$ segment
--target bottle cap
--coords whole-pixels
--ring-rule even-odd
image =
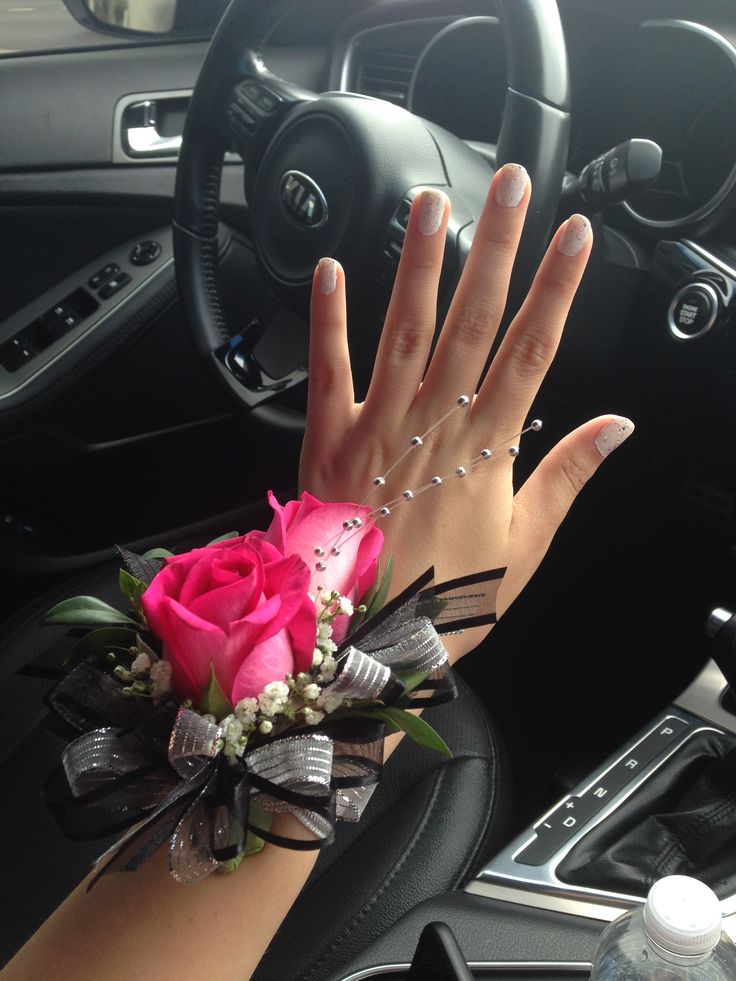
[[[722,913],[720,903],[716,895],[706,884],[692,877],[680,875],[671,875],[663,878],[654,883],[648,894],[643,913],[644,926],[649,938],[666,951],[683,956],[697,956],[710,952],[719,942],[722,931]]]

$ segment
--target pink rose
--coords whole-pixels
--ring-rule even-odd
[[[283,508],[269,490],[268,499],[275,513],[271,524],[265,533],[251,533],[275,547],[285,555],[297,555],[307,564],[311,573],[309,590],[315,597],[319,584],[328,591],[334,590],[354,602],[358,601],[375,581],[378,556],[383,545],[383,534],[374,524],[366,521],[370,508],[348,503],[323,503],[307,492],[303,492],[298,501],[289,501]],[[349,617],[338,617],[333,628],[333,639],[340,642],[348,629]],[[359,517],[363,523],[359,529],[343,530],[343,521]],[[319,571],[316,567],[320,557],[314,554],[317,547],[324,549],[325,571]],[[329,551],[337,542],[338,536],[342,539],[339,545],[340,554],[334,557]]]
[[[214,665],[217,681],[234,706],[243,697],[254,697],[269,683],[311,668],[316,632],[316,607],[309,595],[310,570],[297,554],[286,555],[270,542],[246,535],[170,558],[142,596],[142,605],[150,627],[164,643],[164,657],[172,665],[172,685],[178,696],[198,701],[210,681],[210,665]]]

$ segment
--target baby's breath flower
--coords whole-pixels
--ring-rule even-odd
[[[240,721],[234,714],[230,714],[223,719],[220,724],[223,734],[222,738],[223,746],[222,750],[228,761],[232,766],[241,755],[242,756],[245,749],[245,744],[241,740],[243,732],[243,727]]]
[[[289,693],[289,688],[287,684],[281,681],[275,681],[266,685],[263,690],[266,695],[275,699],[282,700],[287,700]]]
[[[310,683],[303,688],[302,693],[303,697],[308,700],[314,700],[318,698],[320,693],[320,687],[315,683]]]
[[[150,677],[152,684],[151,694],[154,699],[161,698],[165,696],[171,692],[171,685],[172,667],[170,663],[166,661],[160,660],[151,665],[150,671]]]
[[[343,615],[352,616],[354,612],[353,604],[347,597],[343,596],[339,600],[339,604],[337,610],[337,615]]]
[[[324,692],[319,698],[316,704],[328,714],[333,712],[340,707],[343,701],[343,696],[336,692]]]
[[[130,670],[133,673],[146,673],[150,671],[152,662],[150,656],[145,652],[139,652],[133,661]]]
[[[240,700],[236,705],[234,711],[236,716],[245,729],[254,725],[256,720],[256,715],[258,708],[258,702],[255,698],[247,697]]]
[[[318,642],[322,640],[326,640],[330,638],[332,634],[332,627],[331,623],[323,621],[318,624],[317,635]]]
[[[258,703],[262,714],[266,716],[272,717],[283,712],[289,698],[290,693],[289,686],[283,682],[277,681],[266,685],[263,691],[258,695]]]
[[[204,713],[202,716],[203,720],[212,724],[216,724],[217,720],[214,714],[208,713]]]
[[[273,723],[267,720],[263,720],[258,727],[260,732],[265,735],[270,734],[273,728]]]
[[[331,681],[335,678],[336,664],[335,660],[328,652],[324,656],[319,677],[319,678],[324,684]]]
[[[304,716],[305,722],[309,725],[317,725],[324,719],[325,715],[323,712],[315,710],[311,708],[304,708]]]
[[[324,654],[322,652],[319,648],[315,648],[313,655],[313,659],[312,664],[313,667],[319,667],[322,663]]]

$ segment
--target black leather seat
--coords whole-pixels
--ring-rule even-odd
[[[358,825],[340,824],[336,842],[321,855],[312,876],[274,939],[255,976],[260,981],[315,981],[335,976],[350,957],[423,899],[462,885],[501,841],[512,800],[502,746],[485,709],[459,678],[460,697],[451,703],[428,710],[428,717],[454,753],[450,761],[405,739],[386,767],[382,781]],[[51,684],[48,668],[58,667],[72,640],[64,628],[38,626],[47,608],[67,595],[92,594],[118,606],[117,566],[111,565],[64,585],[33,602],[4,625],[0,647],[0,776],[3,798],[0,821],[3,888],[0,892],[0,963],[4,963],[83,877],[106,842],[72,843],[62,835],[42,800],[45,777],[58,762],[65,740],[55,733],[42,699]]]

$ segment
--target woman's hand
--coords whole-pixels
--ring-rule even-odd
[[[509,442],[462,478],[454,472],[528,426],[527,414],[558,346],[566,316],[590,254],[592,238],[588,219],[574,214],[555,233],[525,302],[510,326],[482,384],[477,388],[504,309],[509,281],[531,193],[529,178],[522,167],[508,163],[495,174],[466,265],[428,366],[427,362],[436,326],[437,293],[449,210],[448,198],[438,189],[425,189],[413,203],[403,251],[365,403],[354,404],[347,336],[344,273],[334,259],[322,259],[315,273],[312,298],[307,431],[301,457],[300,486],[323,500],[364,501],[375,507],[442,476],[444,482],[395,509],[379,522],[395,564],[392,593],[396,593],[432,564],[438,581],[487,569],[508,567],[497,596],[497,615],[507,609],[535,571],[574,498],[605,457],[634,430],[631,421],[610,414],[589,421],[558,442],[514,496]],[[388,475],[384,487],[372,485],[410,447],[412,436],[422,435],[454,406],[460,395],[471,396],[470,406],[455,411]],[[462,635],[452,653],[458,656],[475,646],[484,635],[477,630]]]

